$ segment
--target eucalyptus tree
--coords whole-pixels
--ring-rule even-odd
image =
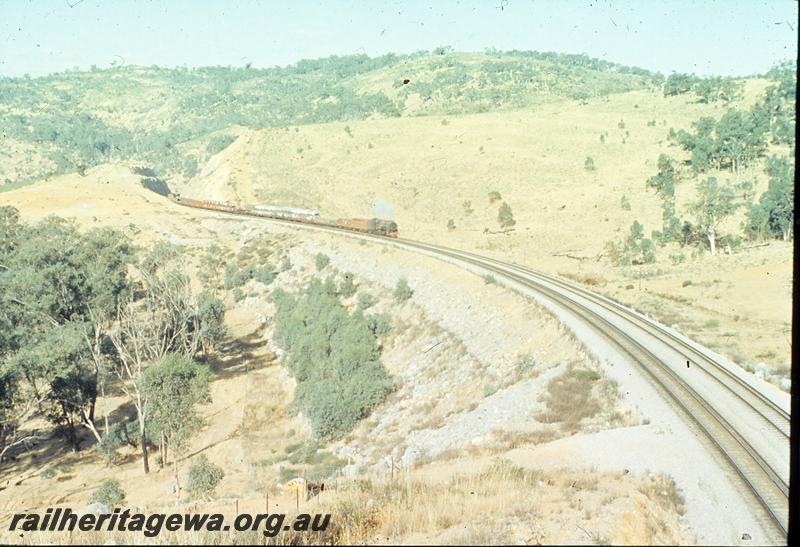
[[[95,404],[108,356],[108,347],[103,344],[114,310],[130,289],[127,270],[135,251],[120,232],[104,229],[81,232],[71,223],[52,217],[33,225],[20,222],[18,213],[9,207],[0,210],[0,231],[4,236],[0,248],[0,374],[3,378],[4,391],[11,395],[4,403],[3,420],[8,433],[35,409],[52,420],[76,451],[80,448],[77,426],[86,426],[99,442],[101,435],[95,423]],[[2,448],[16,441],[5,433]]]
[[[709,177],[698,183],[697,188],[698,199],[692,204],[692,209],[696,217],[696,224],[706,235],[711,255],[715,255],[716,249],[717,228],[722,221],[732,215],[738,208],[740,204],[736,198],[736,193],[733,187],[726,183],[720,184],[715,177]]]
[[[191,436],[205,423],[197,410],[197,405],[211,401],[209,388],[211,373],[208,367],[183,354],[175,353],[167,353],[162,359],[148,367],[143,374],[141,382],[144,395],[148,402],[149,420],[154,429],[160,431],[160,452],[161,468],[168,464],[168,448],[178,452],[185,449]],[[176,485],[179,485],[178,479],[177,460],[173,457]]]
[[[223,318],[225,305],[208,293],[194,294],[190,279],[184,268],[184,258],[180,247],[160,242],[152,248],[137,268],[137,291],[130,294],[129,298],[117,307],[115,326],[110,337],[117,353],[112,368],[122,390],[136,409],[144,472],[149,472],[147,433],[151,402],[142,382],[148,367],[163,360],[170,352],[191,358],[208,353],[224,336]]]

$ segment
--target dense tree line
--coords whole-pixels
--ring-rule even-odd
[[[663,87],[664,96],[673,96],[691,93],[695,95],[699,103],[710,103],[721,101],[727,104],[738,98],[742,90],[742,82],[736,79],[715,76],[703,78],[691,74],[673,73],[664,80]]]

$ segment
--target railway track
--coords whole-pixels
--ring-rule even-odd
[[[421,248],[481,267],[543,294],[569,312],[581,319],[642,369],[658,389],[713,446],[747,486],[750,493],[765,511],[771,524],[785,537],[788,531],[788,462],[780,469],[780,463],[763,456],[743,432],[698,390],[659,357],[649,350],[638,340],[596,311],[554,289],[553,284],[569,293],[576,293],[603,309],[616,314],[629,324],[645,330],[675,348],[703,374],[721,386],[729,396],[738,402],[738,407],[756,418],[757,427],[770,430],[769,442],[783,443],[788,451],[789,445],[790,414],[778,404],[715,359],[659,325],[613,301],[555,277],[515,265],[468,253],[415,242],[400,241],[416,248]]]
[[[521,266],[449,248],[403,239],[389,239],[328,226],[301,226],[296,222],[273,219],[264,220],[307,229],[332,232],[357,238],[366,238],[401,247],[502,277],[516,285],[534,291],[566,312],[578,318],[643,371],[655,387],[683,417],[692,429],[704,437],[746,487],[746,491],[761,507],[768,524],[785,539],[788,533],[789,459],[790,412],[773,394],[765,393],[743,373],[728,366],[707,351],[648,318],[609,299],[562,279]]]

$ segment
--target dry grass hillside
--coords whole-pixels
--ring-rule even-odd
[[[687,128],[701,116],[721,117],[724,106],[699,104],[685,96],[665,98],[658,92],[638,91],[585,101],[565,101],[520,111],[452,116],[435,116],[247,130],[227,149],[211,160],[181,191],[193,196],[318,208],[327,217],[375,215],[397,219],[402,236],[472,250],[578,280],[673,325],[752,370],[759,370],[777,382],[789,371],[792,244],[775,241],[765,246],[739,249],[712,258],[702,248],[670,246],[658,250],[656,264],[639,267],[616,268],[605,253],[605,243],[622,241],[634,220],[644,223],[646,233],[661,226],[660,200],[645,182],[656,173],[656,160],[661,152],[682,158],[684,153],[666,140],[668,129]],[[512,231],[498,234],[498,204],[488,197],[495,190],[510,205],[517,223]],[[765,80],[749,80],[737,107],[747,108],[766,87]],[[679,213],[694,199],[694,183],[688,180],[676,188]],[[758,166],[742,176],[756,180],[758,192],[766,189],[767,177]],[[722,232],[739,233],[742,211],[722,224]],[[593,159],[595,171],[583,167],[587,156]],[[630,202],[630,209],[622,207],[623,196]],[[773,153],[787,153],[776,146]]]

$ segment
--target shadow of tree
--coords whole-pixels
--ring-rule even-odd
[[[266,359],[264,355],[256,355],[256,351],[264,346],[264,340],[259,334],[259,328],[244,337],[227,339],[215,349],[214,353],[205,360],[217,378],[223,379],[235,377],[248,372],[257,368],[254,361]]]

